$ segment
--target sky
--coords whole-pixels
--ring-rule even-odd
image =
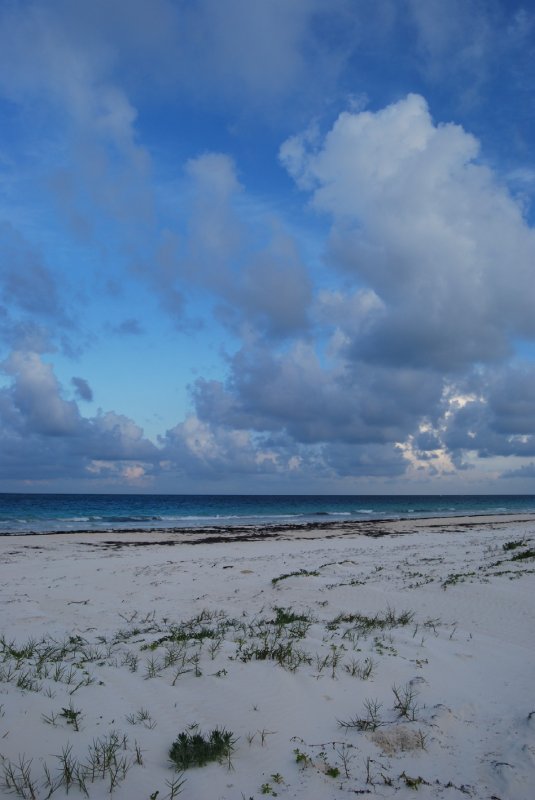
[[[0,492],[270,493],[534,493],[535,480],[535,6],[526,0],[0,0]]]

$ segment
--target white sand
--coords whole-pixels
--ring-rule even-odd
[[[117,755],[131,764],[112,797],[145,800],[170,797],[173,776],[167,753],[177,734],[196,722],[203,733],[222,726],[238,736],[231,765],[215,763],[185,771],[182,800],[246,800],[268,796],[329,800],[364,794],[387,797],[454,798],[461,797],[531,800],[535,795],[535,558],[510,559],[535,547],[535,519],[526,516],[398,523],[383,530],[416,531],[376,538],[309,532],[306,537],[220,544],[165,544],[179,536],[140,534],[9,537],[0,538],[1,583],[0,712],[0,784],[10,765],[25,797],[47,798],[44,767],[49,766],[53,781],[60,779],[59,756],[69,743],[74,757],[86,763],[93,743],[115,731],[126,746]],[[269,659],[254,659],[267,644],[273,650],[284,645],[309,657],[292,671]],[[338,721],[367,720],[366,700],[381,703],[377,730],[342,729]],[[220,630],[219,638],[193,638],[181,643],[178,626],[205,611],[205,619],[183,631]],[[314,618],[313,624],[275,625],[276,607]],[[110,771],[103,778],[85,779],[90,798],[109,797]],[[401,694],[416,693],[405,718],[395,711],[394,684]],[[377,616],[383,628],[354,619],[331,624],[339,614]],[[159,539],[163,545],[108,547],[104,542],[140,542]],[[349,673],[373,659],[373,673],[367,680]],[[33,790],[17,773],[21,757],[29,764]],[[19,652],[31,637],[41,642],[33,654]],[[78,732],[62,713],[68,708],[77,713]],[[67,644],[62,659],[50,649],[52,642]],[[319,573],[294,575],[272,583],[272,579],[302,570]],[[415,615],[407,625],[400,624],[403,610]],[[135,742],[142,750],[142,764],[135,763]],[[503,543],[521,540],[525,543],[506,551]],[[51,797],[66,797],[64,782]],[[69,797],[82,797],[78,787],[70,786]],[[161,639],[167,639],[153,650],[142,648]],[[14,797],[4,784],[0,797]],[[164,668],[165,656],[176,663]],[[297,764],[295,749],[304,754]]]

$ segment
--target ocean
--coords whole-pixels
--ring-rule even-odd
[[[333,520],[376,520],[444,516],[518,513],[535,513],[535,495],[310,495],[201,495],[99,494],[0,494],[0,535],[78,531],[175,530],[218,526],[296,524]]]

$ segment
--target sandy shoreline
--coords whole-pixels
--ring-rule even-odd
[[[327,538],[331,536],[349,536],[354,535],[378,537],[396,534],[413,533],[420,530],[452,530],[471,527],[513,525],[517,523],[535,522],[535,513],[506,513],[490,515],[470,515],[426,517],[411,519],[403,519],[332,521],[254,525],[219,525],[188,528],[111,529],[104,531],[87,530],[28,533],[17,532],[0,534],[0,538],[24,537],[30,540],[37,538],[71,537],[82,542],[88,536],[92,542],[107,542],[141,544],[182,544],[195,543],[204,544],[240,541],[258,541],[262,539],[299,538]]]
[[[17,796],[5,782],[19,780],[19,797],[58,798],[84,796],[81,782],[92,798],[115,797],[145,800],[178,796],[187,800],[239,800],[267,796],[327,800],[369,793],[379,797],[464,797],[530,800],[535,782],[535,702],[532,691],[535,668],[535,520],[532,514],[383,522],[359,523],[272,532],[268,539],[243,531],[230,541],[215,541],[200,530],[183,536],[142,532],[56,534],[0,537],[0,599],[2,644],[0,652],[0,798]],[[231,768],[216,763],[187,770],[180,791],[167,755],[178,734],[196,722],[203,733],[223,726],[237,737]],[[112,767],[92,777],[86,771],[96,741],[111,743],[117,737],[115,780]],[[79,776],[67,787],[60,757],[70,746]],[[24,787],[21,767],[30,764]],[[393,690],[407,705],[404,714]]]

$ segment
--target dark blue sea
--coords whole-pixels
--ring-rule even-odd
[[[535,495],[383,495],[318,495],[314,496],[294,495],[182,495],[38,494],[0,494],[0,534],[43,533],[74,531],[165,530],[190,528],[293,524],[347,520],[374,520],[442,516],[518,513],[535,513]]]

